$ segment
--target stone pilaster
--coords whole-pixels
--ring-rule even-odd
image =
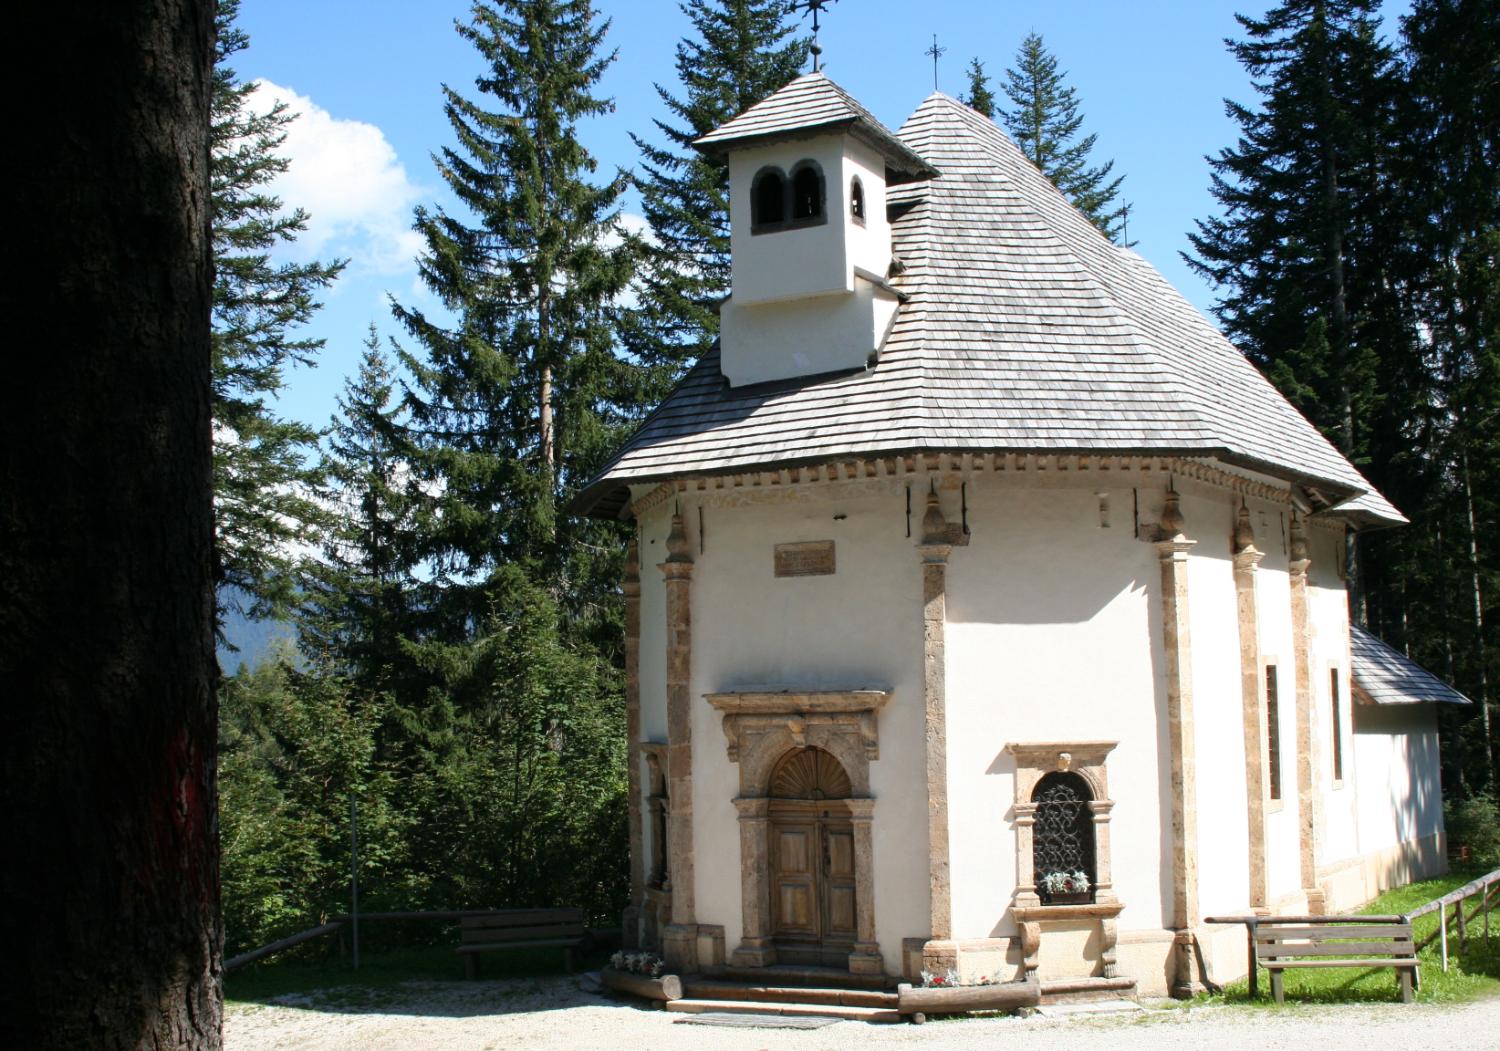
[[[622,918],[623,943],[628,949],[639,946],[647,864],[643,840],[643,812],[640,692],[639,669],[640,625],[640,588],[638,542],[633,538],[628,542],[622,588],[624,603],[625,669],[625,693],[627,716],[627,742],[630,874],[629,902]]]
[[[874,801],[869,799],[855,799],[848,802],[853,834],[856,880],[856,940],[849,958],[850,973],[876,975],[884,973],[884,962],[877,940],[874,909],[873,820]]]
[[[735,799],[740,830],[742,897],[742,942],[732,955],[731,961],[736,967],[772,965],[777,961],[771,938],[772,924],[769,872],[769,799],[764,797]]]
[[[662,935],[663,957],[675,973],[690,973],[698,970],[693,847],[693,795],[691,717],[691,581],[694,568],[681,514],[673,514],[667,544],[668,558],[658,566],[665,578],[666,633],[667,769],[669,807],[669,867],[672,891],[671,922]]]
[[[1196,542],[1186,539],[1178,494],[1169,489],[1161,520],[1161,539],[1156,544],[1161,570],[1164,654],[1171,777],[1171,812],[1173,863],[1171,926],[1177,935],[1173,996],[1188,997],[1204,989],[1196,977],[1190,931],[1198,917],[1198,866],[1196,832],[1196,782],[1190,627],[1188,611],[1188,557]]]
[[[923,522],[923,534],[918,547],[922,559],[923,587],[924,691],[924,725],[927,785],[930,906],[930,940],[942,942],[951,938],[951,885],[947,786],[945,669],[946,583],[947,560],[951,551],[950,530],[942,514],[936,493],[929,491]]]
[[[1291,601],[1296,714],[1299,853],[1301,881],[1310,915],[1322,915],[1326,910],[1326,897],[1317,880],[1316,871],[1317,842],[1321,823],[1321,803],[1316,784],[1316,744],[1313,732],[1313,713],[1314,695],[1311,664],[1311,628],[1307,591],[1307,576],[1310,565],[1305,527],[1300,517],[1294,513],[1289,529],[1289,577]]]
[[[1240,647],[1243,730],[1247,794],[1247,846],[1249,903],[1253,910],[1268,910],[1269,896],[1265,836],[1267,745],[1263,674],[1258,627],[1257,568],[1264,556],[1256,547],[1248,509],[1242,501],[1233,536],[1233,559]]]

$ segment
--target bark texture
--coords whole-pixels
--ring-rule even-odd
[[[12,372],[0,395],[0,671],[6,698],[0,710],[0,803],[7,820],[7,862],[0,867],[5,952],[0,981],[7,997],[0,1044],[31,1049],[216,1048],[221,1044],[211,527],[208,149],[213,4],[207,0],[96,0],[73,5],[23,5],[11,14],[11,96],[31,99],[14,111],[10,241],[20,266],[3,290]]]

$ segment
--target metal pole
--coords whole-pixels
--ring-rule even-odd
[[[351,883],[352,905],[351,913],[352,933],[352,959],[354,969],[358,969],[360,956],[359,931],[358,845],[357,830],[357,799],[351,791],[350,802],[351,844]]]

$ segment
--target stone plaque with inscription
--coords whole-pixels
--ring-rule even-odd
[[[835,574],[835,546],[832,540],[777,544],[774,548],[774,576],[779,577],[792,577]]]

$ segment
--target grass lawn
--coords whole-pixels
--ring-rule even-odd
[[[1450,924],[1448,972],[1443,972],[1438,942],[1420,953],[1420,979],[1418,1002],[1451,1002],[1500,993],[1500,907],[1491,915],[1491,941],[1485,942],[1481,919],[1470,921],[1468,947],[1461,951],[1455,929]],[[1400,1002],[1394,969],[1310,968],[1284,971],[1286,1002]],[[1390,890],[1358,911],[1364,914],[1396,915],[1405,913],[1485,874],[1486,869],[1457,866],[1448,875]],[[1208,998],[1230,1003],[1275,1005],[1271,995],[1269,972],[1260,971],[1258,999],[1250,1001],[1246,979],[1230,984],[1222,993]],[[1437,912],[1418,918],[1413,925],[1418,943],[1439,929]],[[1466,900],[1466,915],[1476,907],[1478,896]]]

